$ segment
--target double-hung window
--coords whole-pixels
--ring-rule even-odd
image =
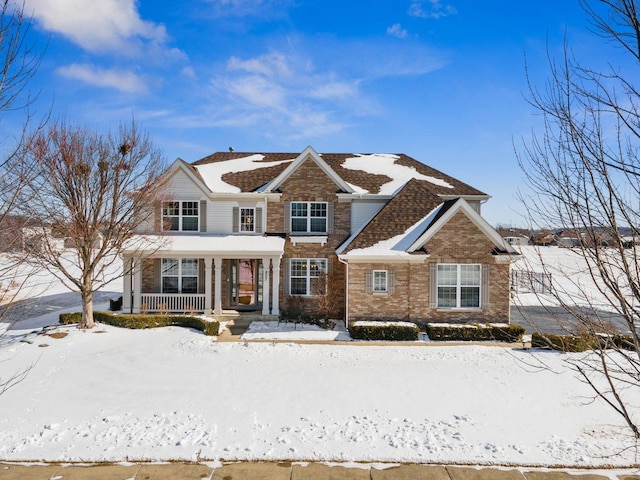
[[[168,201],[163,203],[162,208],[162,220],[163,230],[168,231],[198,231],[199,227],[199,201]]]
[[[239,224],[241,232],[255,232],[255,208],[240,208],[239,211],[240,218]]]
[[[291,202],[291,232],[318,233],[327,233],[327,218],[328,207],[327,202]]]
[[[375,293],[388,293],[388,281],[387,270],[373,270],[372,275],[372,283],[373,281],[372,290]]]
[[[315,295],[324,295],[326,292],[326,287],[327,259],[311,259],[297,258],[295,259],[290,259],[290,267],[289,290],[291,295],[302,295],[306,296]]]
[[[181,259],[171,258],[163,258],[161,271],[162,283],[162,293],[198,293],[198,259],[186,258]]]
[[[481,265],[475,264],[437,264],[437,308],[480,308],[481,288],[482,276]]]

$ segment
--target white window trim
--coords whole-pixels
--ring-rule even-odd
[[[328,202],[300,201],[292,201],[290,204],[290,213],[289,228],[292,235],[309,233],[314,234],[324,234],[328,233],[329,227],[329,207]],[[311,217],[311,206],[314,204],[323,204],[325,207],[325,217]],[[324,231],[311,231],[311,219],[325,219],[325,227]],[[294,207],[295,204],[307,204],[307,214],[305,217],[293,215]],[[306,224],[307,222],[306,230],[302,231],[298,230],[296,232],[293,228],[294,219],[301,219],[306,217]]]
[[[199,232],[200,224],[200,202],[196,200],[169,200],[162,202],[161,211],[161,227],[163,231],[172,232]],[[165,215],[165,205],[170,203],[178,203],[178,230],[165,229],[165,219],[177,218],[175,215]],[[195,204],[197,213],[194,215],[183,215],[183,204],[188,202]],[[196,218],[196,229],[183,230],[183,218]]]
[[[182,283],[183,277],[196,278],[196,294],[199,289],[199,260],[196,258],[172,258],[161,258],[161,293],[172,294],[182,294]],[[164,275],[164,260],[176,260],[178,267],[178,275]],[[183,260],[196,260],[196,275],[183,275],[182,268]],[[176,278],[177,276],[178,282],[177,286],[178,292],[164,292],[164,278]]]
[[[321,275],[311,276],[311,262],[324,263],[323,271],[319,272],[319,275],[323,273],[326,275],[328,271],[328,258],[291,258],[289,261],[289,276],[288,280],[289,284],[289,291],[290,295],[295,296],[305,297],[320,296],[311,294],[311,281],[313,278],[317,278]],[[306,278],[306,294],[293,293],[292,282],[294,278]],[[298,261],[306,261],[307,266],[306,270],[307,274],[305,277],[294,275],[293,263]],[[326,294],[326,286],[325,288],[325,296]]]
[[[372,270],[372,293],[388,293],[389,290],[388,285],[388,270]],[[384,274],[384,288],[377,288],[376,282],[376,278],[377,274]]]
[[[456,290],[456,307],[442,306],[438,303],[436,303],[438,310],[482,310],[482,264],[466,264],[444,263],[441,264],[437,264],[436,271],[436,302],[439,302],[439,288],[447,288],[454,287],[454,285],[439,285],[438,280],[440,266],[456,266],[456,282],[455,286]],[[479,270],[480,280],[478,285],[463,285],[461,282],[461,266],[477,266]],[[471,287],[478,288],[478,306],[469,307],[469,306],[461,307],[461,287]]]
[[[238,216],[239,214],[238,223],[239,233],[255,233],[256,225],[256,218],[257,212],[255,207],[238,207]],[[243,210],[252,210],[252,222],[248,223],[251,227],[251,230],[245,230],[243,229],[246,224],[242,222]]]

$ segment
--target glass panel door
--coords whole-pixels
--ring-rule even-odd
[[[258,261],[249,259],[234,259],[230,261],[230,302],[232,308],[245,309],[253,309],[257,308],[259,303],[258,292],[259,280]]]

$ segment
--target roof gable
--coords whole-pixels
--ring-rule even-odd
[[[467,217],[499,250],[515,255],[520,255],[517,251],[503,239],[493,227],[472,207],[462,198],[445,202],[424,232],[408,247],[407,251],[411,253],[421,249],[436,233],[442,229],[456,213],[463,212]]]
[[[341,252],[347,252],[356,249],[368,248],[383,240],[387,240],[402,234],[434,210],[442,201],[438,195],[431,190],[431,185],[425,181],[413,179],[407,182],[397,193],[370,221],[363,229],[341,247]]]
[[[167,182],[179,172],[184,173],[194,184],[197,187],[207,196],[211,191],[197,170],[191,165],[180,158],[177,158],[162,175]],[[175,191],[170,193],[176,193]]]
[[[268,184],[264,190],[266,192],[274,192],[305,162],[310,160],[316,163],[329,178],[339,187],[341,191],[348,193],[354,193],[354,189],[343,180],[321,157],[310,145],[303,152],[272,181]]]

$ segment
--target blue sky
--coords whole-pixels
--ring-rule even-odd
[[[191,161],[232,146],[238,151],[301,151],[309,144],[320,152],[405,153],[493,195],[482,212],[492,224],[524,225],[516,193],[523,180],[512,145],[539,126],[540,119],[526,101],[525,55],[533,83],[543,88],[547,72],[546,51],[560,56],[565,34],[579,57],[596,61],[614,58],[609,46],[587,31],[585,16],[575,0],[384,0],[371,2],[324,0],[184,0],[180,2],[117,0],[25,0],[26,10],[33,13],[34,24],[29,39],[45,51],[39,71],[29,87],[40,94],[34,108],[96,130],[106,130],[134,117],[170,161],[178,157]],[[18,112],[3,121],[3,129],[19,126]]]

